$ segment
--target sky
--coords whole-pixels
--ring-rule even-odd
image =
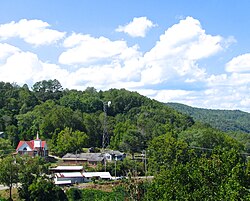
[[[38,81],[53,79],[57,79],[65,89],[71,89],[84,90],[88,87],[93,87],[98,90],[108,90],[112,88],[124,88],[130,91],[136,91],[142,95],[163,102],[174,102],[200,108],[250,111],[250,0],[229,0],[225,1],[215,0],[204,1],[200,0],[150,0],[107,0],[103,1],[99,0],[52,0],[35,1],[31,0],[9,0],[0,2],[0,81],[15,83],[19,85],[28,84],[30,88]]]

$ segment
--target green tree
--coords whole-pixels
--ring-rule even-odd
[[[35,201],[66,201],[68,200],[66,195],[60,187],[56,186],[53,182],[48,179],[43,177],[39,177],[29,186],[30,198],[30,200]]]
[[[145,150],[145,143],[144,145],[145,140],[143,135],[142,134],[142,133],[137,130],[129,129],[123,136],[122,142],[121,142],[119,146],[121,150],[123,150],[131,153],[132,155],[133,160],[134,158],[134,153],[139,152],[141,152],[144,148]]]
[[[18,129],[23,139],[33,139],[36,132],[39,130],[45,139],[51,138],[55,130],[62,130],[66,127],[69,127],[75,130],[84,130],[82,115],[79,111],[74,111],[69,108],[62,106],[58,105],[52,100],[45,101],[46,102],[36,106],[33,110],[24,114],[17,115],[18,125]]]
[[[35,94],[39,101],[45,102],[45,101],[50,99],[55,100],[59,100],[62,95],[62,91],[63,89],[59,81],[55,79],[53,80],[46,80],[40,81],[35,83],[32,88],[35,93]]]
[[[12,200],[12,189],[13,185],[18,183],[18,170],[19,170],[17,162],[16,164],[16,159],[11,156],[8,156],[0,160],[0,183],[1,183],[9,187],[9,199]]]
[[[8,138],[11,143],[11,144],[13,147],[17,147],[19,141],[18,130],[17,126],[13,125],[10,125],[6,127],[6,133]]]
[[[27,201],[31,200],[31,196],[30,194],[29,187],[35,180],[43,175],[48,172],[48,169],[46,165],[45,166],[45,161],[43,158],[39,157],[34,157],[34,158],[27,156],[23,156],[19,161],[20,166],[19,177],[19,181],[21,185],[20,185],[18,189],[19,197],[26,200]]]
[[[205,156],[199,157],[193,157],[189,162],[177,164],[168,169],[163,170],[155,176],[155,178],[151,186],[148,190],[148,196],[152,198],[152,200],[191,200],[189,201],[198,200],[205,200],[209,201],[224,200],[250,200],[250,195],[245,182],[250,179],[246,174],[245,165],[240,154],[233,150],[230,151],[215,153],[210,157]]]
[[[15,151],[15,150],[11,145],[10,141],[2,138],[0,138],[0,158],[2,158],[2,157],[7,155]]]
[[[89,144],[88,142],[89,147],[101,147],[102,143],[102,135],[103,129],[102,131],[101,123],[98,117],[94,114],[83,113],[83,121],[86,132],[89,138]]]
[[[246,163],[246,158],[239,151],[239,149],[229,148],[224,149],[217,145],[214,149],[210,149],[198,154],[184,142],[170,136],[160,136],[153,140],[148,151],[150,170],[156,174],[152,184],[148,190],[148,196],[153,200],[224,200],[249,200],[249,179],[250,179]]]
[[[190,159],[194,154],[193,150],[189,148],[187,143],[183,141],[175,139],[171,134],[167,134],[154,138],[152,141],[148,149],[149,165],[149,170],[153,173],[157,173],[163,170],[168,169],[177,164],[184,163],[185,163],[190,160]]]
[[[201,124],[196,124],[194,125],[188,129],[182,132],[177,136],[181,139],[182,139],[187,142],[190,146],[194,146],[206,148],[210,148],[212,149],[218,146],[220,146],[229,149],[234,148],[232,147],[239,149],[243,149],[243,146],[236,140],[231,137],[227,135],[223,132],[215,129],[211,127],[205,126]]]
[[[71,188],[67,191],[66,192],[67,196],[69,200],[70,201],[78,201],[82,200],[82,191],[80,189],[76,188]]]
[[[72,131],[72,129],[67,127],[65,129],[61,131],[58,135],[57,142],[57,154],[61,156],[69,152],[74,153],[77,151],[80,152],[83,150],[81,149],[87,146],[88,139],[88,135],[87,137],[86,133],[78,131]]]

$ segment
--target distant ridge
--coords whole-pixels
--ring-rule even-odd
[[[203,123],[207,123],[211,125],[213,127],[219,129],[223,131],[238,131],[246,133],[250,133],[250,113],[245,112],[238,110],[225,110],[209,109],[197,108],[182,104],[178,103],[166,103],[166,105],[180,112],[188,115],[192,117],[195,121],[199,121]]]

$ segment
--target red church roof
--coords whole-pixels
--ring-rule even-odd
[[[30,140],[32,141],[20,141],[16,149],[16,151],[18,151],[22,145],[26,143],[33,151],[34,149],[34,140]],[[41,141],[41,147],[44,148],[46,144],[46,141]]]

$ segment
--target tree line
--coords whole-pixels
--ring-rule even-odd
[[[145,156],[144,161],[147,166],[126,160],[116,164],[119,174],[129,173],[137,175],[137,169],[145,174],[155,176],[152,181],[141,181],[130,179],[122,185],[120,191],[129,200],[250,200],[250,164],[248,156],[246,143],[238,138],[236,133],[228,133],[202,122],[196,121],[186,114],[181,113],[159,102],[140,95],[136,92],[131,92],[124,89],[111,89],[107,91],[98,91],[94,88],[90,87],[83,91],[63,89],[57,80],[39,81],[30,90],[27,85],[21,86],[0,82],[0,129],[6,134],[4,139],[0,139],[0,154],[4,161],[6,155],[12,151],[20,140],[30,140],[34,138],[37,131],[39,131],[41,138],[47,140],[52,153],[61,156],[68,152],[83,151],[82,147],[101,147],[104,124],[104,118],[103,105],[109,101],[113,104],[107,109],[107,129],[109,136],[109,148],[124,151],[132,154],[144,152]],[[27,165],[18,175],[19,181],[23,182],[21,194],[32,196],[42,194],[43,188],[54,189],[54,193],[63,196],[58,189],[53,187],[46,178],[41,177],[41,172],[31,174],[37,179],[25,180],[29,173],[34,170]],[[86,200],[85,196],[88,192],[71,191],[72,200]],[[112,171],[112,163],[108,169]]]
[[[20,86],[13,84],[0,82],[0,131],[4,131],[6,138],[14,149],[20,140],[32,140],[38,131],[41,138],[48,141],[50,151],[60,156],[68,152],[80,151],[82,147],[102,147],[103,124],[104,120],[103,105],[106,102],[111,101],[111,105],[107,110],[107,129],[109,136],[109,148],[122,150],[128,152],[134,153],[146,149],[150,140],[167,132],[171,132],[175,133],[184,130],[192,125],[194,122],[191,117],[182,114],[156,101],[140,95],[136,92],[131,92],[124,89],[111,89],[107,91],[97,91],[94,87],[89,87],[83,91],[63,89],[58,80],[49,80],[35,83],[30,91],[27,85]]]

